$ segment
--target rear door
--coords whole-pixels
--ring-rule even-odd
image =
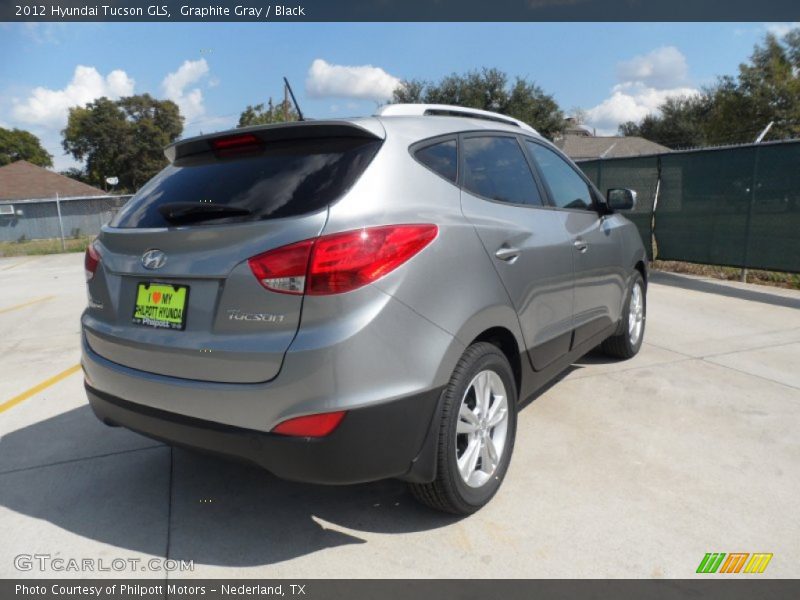
[[[302,296],[265,290],[251,271],[247,259],[272,249],[318,236],[326,221],[328,206],[354,185],[380,146],[380,138],[355,126],[345,131],[340,124],[334,131],[318,126],[303,132],[294,127],[289,138],[281,137],[279,129],[249,134],[216,146],[212,140],[190,143],[190,154],[178,158],[138,192],[94,242],[102,262],[88,285],[89,305],[83,319],[86,340],[93,351],[117,364],[161,375],[217,382],[261,382],[275,378],[300,322]]]
[[[566,233],[563,214],[544,207],[544,190],[537,184],[518,138],[512,135],[463,134],[460,141],[462,172],[462,211],[474,225],[518,313],[522,332],[534,369],[541,370],[568,352],[571,340],[573,293],[572,247]]]
[[[578,345],[607,328],[619,318],[625,291],[625,274],[622,264],[620,237],[615,234],[614,221],[601,217],[596,208],[591,189],[584,176],[556,152],[537,141],[526,139],[526,144],[548,190],[548,194],[555,209],[562,216],[573,250],[575,275],[574,316],[575,339],[572,345]]]

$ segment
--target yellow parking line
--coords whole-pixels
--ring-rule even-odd
[[[0,272],[1,271],[9,270],[26,263],[30,262],[39,258],[41,257],[36,256],[38,257],[29,257],[25,259],[19,261],[11,265],[0,268]]]
[[[0,413],[5,411],[20,403],[78,371],[81,369],[81,365],[77,364],[65,370],[58,374],[47,379],[35,386],[1,404],[0,405]]]
[[[9,307],[0,309],[0,314],[8,312],[31,305],[36,303],[45,301],[53,298],[56,296],[51,295],[31,300],[27,302]]]

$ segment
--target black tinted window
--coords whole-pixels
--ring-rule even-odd
[[[356,181],[376,152],[380,142],[358,138],[323,138],[284,141],[268,143],[262,150],[217,157],[212,153],[183,158],[168,166],[148,183],[129,201],[112,222],[112,226],[124,228],[166,227],[170,225],[158,210],[162,205],[174,203],[199,203],[224,205],[249,211],[250,215],[203,220],[200,224],[217,224],[222,222],[279,218],[314,212],[323,208],[338,198]]]
[[[528,164],[516,139],[508,137],[468,137],[463,140],[463,149],[465,170],[464,179],[464,187],[474,193],[492,199],[509,203],[541,205],[542,201]]]
[[[567,208],[587,209],[592,206],[591,194],[587,184],[566,161],[553,151],[539,144],[528,141],[527,145],[535,160],[550,191],[553,200],[558,207]]]
[[[457,145],[455,140],[449,140],[421,148],[415,152],[416,158],[422,163],[440,175],[455,183],[457,176]]]

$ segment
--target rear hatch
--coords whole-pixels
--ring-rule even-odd
[[[85,336],[92,351],[113,362],[152,373],[195,380],[237,383],[263,382],[275,378],[300,322],[303,296],[271,291],[262,286],[251,270],[247,259],[269,250],[318,236],[326,223],[328,206],[355,184],[381,145],[382,130],[369,121],[365,127],[346,123],[316,122],[195,138],[169,148],[167,154],[174,161],[137,193],[100,235],[92,248],[100,260],[88,282],[89,305],[83,319]]]

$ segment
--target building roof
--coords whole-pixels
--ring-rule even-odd
[[[95,196],[103,195],[107,193],[99,189],[22,160],[0,167],[0,200],[14,200],[55,198],[57,193],[60,197]]]
[[[568,134],[555,141],[555,145],[574,160],[626,157],[670,152],[669,148],[643,138],[634,136],[600,136],[572,135]]]

